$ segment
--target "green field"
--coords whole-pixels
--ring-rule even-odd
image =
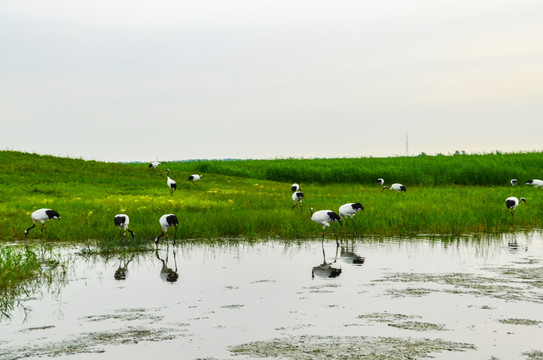
[[[177,240],[192,239],[243,238],[249,239],[268,238],[298,239],[319,238],[321,227],[311,221],[309,208],[337,210],[345,202],[361,202],[366,209],[355,216],[358,229],[357,236],[407,236],[419,234],[455,235],[539,229],[543,221],[543,190],[523,185],[526,180],[543,177],[543,152],[528,153],[380,158],[239,160],[216,160],[173,162],[163,164],[155,171],[145,163],[108,163],[8,151],[1,151],[0,156],[1,171],[0,176],[0,239],[5,242],[25,240],[24,230],[31,225],[30,215],[33,210],[46,207],[60,212],[61,220],[48,222],[45,238],[49,240],[84,242],[88,240],[117,241],[120,231],[112,224],[115,213],[127,213],[130,217],[130,227],[136,234],[136,242],[151,244],[153,238],[162,233],[157,219],[163,214],[174,213],[181,219]],[[290,184],[294,182],[300,183],[306,197],[303,208],[292,209]],[[507,196],[527,197],[527,206],[523,202],[516,210],[514,225],[504,205]],[[388,185],[399,181],[407,187],[407,192],[398,194],[392,191],[382,191],[375,181],[382,176]],[[166,167],[171,170],[170,177],[177,181],[177,191],[171,196],[166,184]],[[204,174],[202,181],[192,184],[187,177],[194,173]],[[40,238],[40,223],[30,231],[29,239]],[[353,228],[349,226],[342,226],[342,236],[351,236]],[[509,183],[510,178],[517,178],[520,184],[513,188]]]

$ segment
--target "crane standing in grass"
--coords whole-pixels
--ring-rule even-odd
[[[352,223],[355,230],[356,232],[356,224],[353,218],[354,215],[358,212],[364,210],[364,208],[362,204],[358,202],[356,203],[348,203],[341,206],[340,206],[339,210],[339,214],[342,219],[347,217],[350,218]]]
[[[154,170],[162,163],[158,161],[154,161],[149,164],[149,168],[152,168]]]
[[[292,207],[293,208],[297,206],[299,203],[300,207],[303,205],[302,202],[304,198],[304,194],[300,191],[297,191],[292,194],[292,199],[294,203]]]
[[[383,191],[385,190],[383,189],[387,189],[396,191],[397,193],[402,192],[400,191],[406,192],[406,187],[403,185],[399,183],[395,183],[391,185],[389,189],[387,186],[383,186],[382,192]]]
[[[158,248],[159,239],[165,235],[167,239],[169,237],[168,236],[167,232],[169,228],[174,227],[175,227],[175,231],[174,235],[173,244],[175,245],[177,231],[177,227],[179,223],[179,221],[177,217],[173,214],[164,214],[159,220],[160,225],[162,230],[162,233],[155,238],[155,243]]]
[[[330,210],[322,210],[314,212],[312,207],[311,210],[311,220],[321,225],[322,225],[322,241],[324,241],[325,233],[325,228],[330,227],[334,230],[336,237],[336,242],[339,247],[339,245],[336,228],[330,224],[334,222],[339,222],[340,226],[342,224],[340,216],[336,213]]]
[[[116,214],[114,218],[114,223],[119,229],[121,233],[121,241],[123,244],[126,235],[126,231],[130,232],[133,239],[135,238],[135,233],[129,229],[128,230],[129,219],[128,215],[124,214]],[[124,229],[124,234],[123,232]]]
[[[197,174],[194,174],[189,176],[188,180],[193,182],[193,183],[197,181],[200,181],[201,179],[201,175]]]
[[[170,189],[171,195],[173,195],[173,193],[176,189],[176,182],[174,180],[169,177],[170,171],[171,170],[167,169],[167,185]]]
[[[520,200],[516,197],[510,197],[506,198],[506,203],[507,211],[509,211],[511,213],[512,217],[512,224],[514,220],[514,211],[519,204],[524,201],[526,204],[526,200],[523,196]]]
[[[25,230],[25,236],[28,236],[28,231],[36,226],[36,222],[40,221],[42,223],[41,234],[43,234],[43,230],[46,229],[45,222],[51,219],[60,219],[60,215],[55,210],[43,208],[35,211],[31,214],[31,218],[33,223],[33,225]]]
[[[538,179],[533,179],[529,180],[524,184],[529,185],[536,187],[536,188],[543,187],[543,181]]]

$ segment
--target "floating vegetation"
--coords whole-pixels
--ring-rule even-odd
[[[444,325],[417,321],[412,320],[415,319],[420,319],[420,316],[413,315],[395,314],[385,312],[383,313],[372,313],[364,315],[359,316],[360,319],[365,319],[370,321],[382,323],[386,323],[390,326],[406,330],[423,331],[445,331],[447,330]]]
[[[87,353],[105,353],[104,347],[110,345],[133,344],[137,344],[141,342],[157,342],[171,340],[183,335],[179,331],[172,328],[158,328],[152,329],[141,327],[136,327],[128,326],[116,331],[101,331],[85,333],[70,339],[65,339],[59,342],[40,344],[27,344],[22,347],[13,347],[0,349],[0,358],[7,360],[14,360],[32,357],[53,357],[73,355]]]
[[[408,288],[404,289],[387,289],[385,293],[393,297],[407,297],[405,296],[419,297],[427,295],[433,292],[434,292],[434,290],[425,288]]]
[[[520,268],[513,271],[507,267],[497,267],[499,268],[490,269],[497,273],[494,277],[468,273],[431,274],[415,273],[395,273],[373,281],[377,282],[420,283],[434,283],[446,286],[440,289],[418,289],[408,288],[403,290],[399,289],[386,290],[386,294],[396,297],[403,296],[422,296],[434,292],[445,292],[455,294],[467,294],[494,298],[511,301],[527,301],[537,303],[543,303],[543,293],[538,290],[542,288],[543,268],[539,267],[525,268]],[[529,285],[528,287],[520,285]]]
[[[159,309],[148,310],[135,308],[136,309],[122,309],[115,313],[97,316],[88,316],[81,319],[91,322],[100,321],[118,321],[120,325],[119,329],[114,330],[89,332],[80,334],[58,341],[47,343],[36,343],[4,348],[0,348],[0,358],[4,360],[15,360],[30,357],[51,357],[64,356],[88,353],[104,353],[106,345],[137,344],[141,342],[156,342],[172,340],[182,336],[188,336],[188,323],[174,323],[167,327],[149,327],[163,318],[152,313],[159,311]],[[47,330],[54,326],[44,326],[39,328],[30,328],[21,331],[30,331]]]
[[[522,354],[526,356],[528,360],[543,360],[543,351],[538,351],[534,350],[534,351],[523,352]]]
[[[526,319],[511,318],[507,319],[503,319],[497,320],[500,322],[506,324],[531,326],[543,324],[543,322],[534,320]]]
[[[296,336],[287,338],[268,341],[253,342],[230,347],[230,351],[236,355],[243,355],[262,358],[280,358],[302,360],[357,359],[372,360],[397,360],[431,358],[433,354],[448,351],[458,351],[477,350],[473,344],[446,341],[439,339],[414,339],[406,338],[350,336],[346,337],[326,336]]]

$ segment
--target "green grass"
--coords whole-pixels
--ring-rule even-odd
[[[63,284],[63,280],[66,274],[66,263],[60,265],[59,256],[53,254],[50,248],[40,250],[41,255],[31,247],[26,248],[22,247],[4,246],[0,246],[0,319],[10,317],[13,310],[17,307],[25,308],[24,304],[22,300],[40,291],[40,290],[45,283],[50,287],[57,288]],[[47,289],[51,291],[56,289]]]
[[[355,216],[360,236],[394,236],[398,235],[488,233],[540,228],[543,217],[543,192],[521,184],[538,174],[543,164],[543,153],[530,153],[384,158],[334,159],[300,159],[173,162],[161,165],[155,172],[145,164],[107,163],[7,151],[1,151],[0,156],[1,171],[0,176],[0,239],[7,241],[24,240],[24,230],[31,225],[30,215],[33,210],[44,207],[53,208],[61,214],[61,220],[47,222],[46,239],[78,242],[92,240],[115,244],[120,234],[113,224],[113,215],[124,212],[130,216],[130,229],[136,233],[136,244],[147,244],[161,232],[158,222],[160,215],[173,212],[181,219],[177,239],[208,239],[236,237],[301,239],[318,238],[321,228],[310,220],[309,208],[337,210],[345,202],[362,202],[366,210]],[[303,208],[291,209],[291,182],[300,182],[306,197]],[[516,209],[515,224],[511,225],[511,217],[505,210],[505,198],[509,196],[526,197],[528,205],[522,204]],[[375,182],[377,177],[385,178],[386,183],[401,182],[407,187],[407,193],[383,192]],[[178,188],[172,197],[166,185],[166,167],[171,170],[170,176],[177,181]],[[203,180],[192,185],[187,179],[191,173],[203,173]],[[40,238],[40,223],[30,231],[29,238]],[[515,176],[521,185],[513,188],[509,185],[509,180]],[[353,231],[351,226],[342,226],[344,236]]]

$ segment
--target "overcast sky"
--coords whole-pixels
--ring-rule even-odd
[[[457,150],[475,153],[543,150],[543,1],[405,0],[378,1],[210,0],[118,0],[68,1],[21,0],[0,2],[0,148],[107,161],[136,161],[231,158],[342,157],[405,155],[407,135],[410,155],[452,153]]]

